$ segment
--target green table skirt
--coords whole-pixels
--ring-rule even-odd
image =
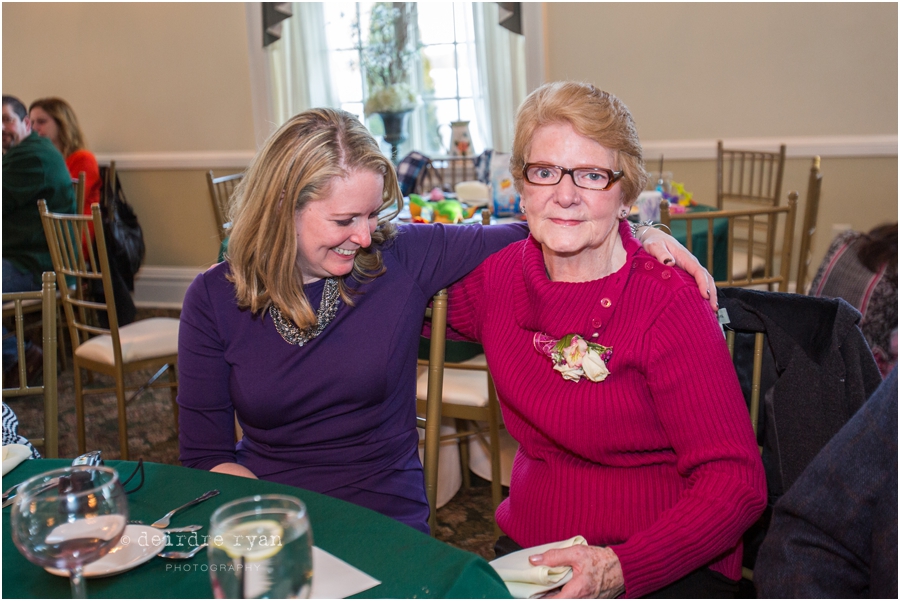
[[[175,515],[172,527],[198,523],[206,526],[198,534],[208,533],[209,518],[216,508],[235,499],[256,494],[288,494],[300,498],[307,506],[313,530],[314,544],[381,581],[381,585],[360,593],[358,598],[511,598],[503,582],[483,558],[450,546],[380,514],[346,502],[286,485],[161,464],[145,463],[145,482],[142,488],[129,496],[130,519],[151,522],[176,507],[213,488],[220,489],[221,495]],[[130,571],[117,576],[87,580],[88,596],[92,598],[212,598],[206,554],[202,552],[189,561],[172,561],[156,558]],[[4,598],[70,598],[68,579],[50,575],[20,554],[12,541],[9,506],[3,510],[2,584]],[[30,460],[23,463],[3,478],[3,489],[34,475],[68,465],[69,460]],[[125,478],[135,469],[136,462],[108,461]]]

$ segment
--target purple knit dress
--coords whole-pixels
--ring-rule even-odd
[[[401,225],[398,236],[383,247],[385,274],[365,284],[348,281],[359,292],[352,307],[342,303],[332,321],[319,336],[300,348],[283,341],[267,312],[255,315],[237,306],[227,264],[219,264],[197,277],[187,292],[182,310],[179,346],[180,459],[185,466],[208,470],[227,461],[241,464],[261,478],[315,491],[368,507],[428,533],[428,515],[415,421],[416,360],[425,307],[433,295],[474,269],[486,257],[528,234],[524,225],[486,226]],[[323,279],[304,288],[315,310],[319,306],[324,285]],[[235,446],[233,422],[235,412],[245,435]]]

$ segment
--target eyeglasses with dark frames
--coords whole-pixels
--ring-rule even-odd
[[[623,177],[625,171],[616,171],[599,167],[587,167],[571,169],[553,165],[538,163],[525,163],[523,172],[525,180],[533,185],[546,186],[558,185],[564,175],[569,174],[577,187],[598,191],[606,191],[617,181]]]

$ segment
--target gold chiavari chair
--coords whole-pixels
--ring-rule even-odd
[[[797,192],[791,192],[786,208],[778,206],[752,209],[670,214],[668,201],[663,200],[660,204],[660,222],[668,226],[675,221],[685,221],[687,235],[686,246],[692,253],[694,243],[693,224],[704,221],[707,228],[707,254],[704,265],[710,273],[714,273],[714,254],[715,245],[714,232],[716,221],[723,219],[728,220],[726,279],[715,281],[717,286],[748,287],[762,285],[770,287],[777,283],[780,291],[787,291],[797,198]],[[780,248],[778,265],[774,260],[758,265],[759,257],[774,256],[775,247]],[[734,235],[738,229],[748,232],[748,240],[741,240]],[[784,215],[783,229],[778,226],[779,218]],[[783,237],[777,238],[778,231],[783,232]]]
[[[93,205],[91,216],[50,213],[42,199],[39,206],[45,233],[59,284],[63,289],[63,298],[73,348],[74,381],[79,453],[85,453],[85,426],[84,395],[89,394],[115,393],[117,400],[121,458],[129,458],[126,413],[126,404],[148,388],[170,388],[176,433],[178,428],[177,385],[176,369],[179,320],[171,318],[153,318],[142,320],[120,327],[118,323],[106,244],[99,205]],[[104,374],[115,379],[114,387],[84,389],[80,369]],[[87,280],[101,280],[106,301],[100,302],[84,299],[77,292]],[[144,369],[157,370],[149,380],[140,386],[126,386],[125,375]],[[81,245],[91,222],[94,226],[95,245]],[[97,326],[96,312],[106,312],[109,328]],[[73,291],[65,287],[65,276],[76,278],[76,287]],[[167,373],[169,382],[157,382],[158,378]],[[125,390],[137,390],[127,401]]]
[[[228,205],[235,188],[240,182],[245,174],[242,173],[232,174],[215,178],[213,171],[211,169],[207,174],[207,181],[217,226],[220,237],[220,242],[225,240],[228,235],[228,230],[231,224],[227,221]]]
[[[812,240],[817,228],[817,221],[822,183],[822,175],[820,167],[820,157],[816,156],[812,160],[807,190],[806,204],[801,232],[798,273],[797,277],[796,292],[800,294],[805,294],[810,274],[810,266],[812,258]]]
[[[41,291],[2,294],[3,308],[3,318],[13,318],[17,345],[19,380],[19,388],[7,388],[5,381],[2,393],[4,399],[24,396],[43,395],[44,411],[43,437],[30,439],[31,443],[43,447],[43,455],[47,458],[58,458],[58,400],[56,355],[57,351],[57,308],[56,273],[45,271],[42,275],[42,287]],[[26,372],[24,315],[26,305],[36,302],[42,314],[43,385],[28,385]]]

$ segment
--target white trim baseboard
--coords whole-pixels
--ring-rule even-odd
[[[780,144],[786,144],[786,158],[806,158],[818,155],[822,157],[898,157],[898,135],[863,135],[861,136],[815,136],[776,138],[722,138],[725,148],[770,151],[777,150]],[[717,139],[711,139],[683,140],[650,140],[642,143],[645,157],[663,155],[668,159],[693,160],[715,160],[717,153]]]
[[[115,153],[97,153],[97,159],[100,164],[107,164],[111,161],[115,161],[118,170],[134,171],[139,170],[176,170],[245,169],[256,153],[253,149],[244,151],[193,151],[171,152]]]
[[[786,144],[787,158],[807,158],[817,155],[823,157],[898,157],[898,135],[865,135],[861,136],[818,136],[775,138],[723,138],[726,147],[750,150],[776,150],[781,143]],[[246,169],[255,154],[254,150],[217,152],[207,151],[126,153],[101,153],[96,156],[102,165],[114,159],[119,170],[169,170]],[[711,160],[716,158],[717,139],[675,140],[650,140],[643,142],[644,155],[650,157],[664,155],[667,159],[680,160]]]
[[[180,309],[187,289],[196,277],[206,269],[202,268],[187,267],[145,266],[136,274],[134,298],[136,307],[147,308],[171,308]]]

